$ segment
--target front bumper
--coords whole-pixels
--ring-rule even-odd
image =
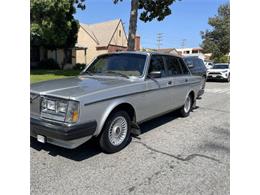
[[[219,74],[208,74],[207,76],[207,80],[214,79],[228,79],[229,74],[227,73],[223,73]]]
[[[75,125],[71,126],[66,126],[62,124],[55,124],[48,122],[36,119],[31,118],[30,122],[31,128],[30,126],[31,136],[36,138],[38,134],[39,135],[43,136],[46,138],[46,142],[63,147],[68,148],[74,148],[80,145],[86,141],[91,138],[95,131],[97,126],[97,122],[95,121],[91,121],[84,124]]]

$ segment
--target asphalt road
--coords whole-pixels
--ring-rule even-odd
[[[207,82],[206,91],[202,99],[197,102],[198,108],[193,111],[188,118],[182,118],[175,112],[163,116],[141,125],[142,133],[139,139],[133,138],[131,143],[123,150],[115,154],[105,154],[100,151],[93,141],[89,142],[74,150],[63,149],[52,145],[39,143],[32,139],[31,142],[31,194],[104,194],[211,194],[218,194],[220,195],[229,194],[230,177],[229,173],[230,169],[230,127],[229,118],[230,112],[229,108],[230,104],[229,97],[229,84],[218,82]]]

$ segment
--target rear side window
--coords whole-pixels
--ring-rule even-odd
[[[161,71],[162,78],[163,77],[167,76],[166,75],[166,72],[164,66],[164,62],[162,56],[158,55],[152,55],[149,68],[149,72],[148,70],[149,73],[155,71]]]
[[[190,74],[190,73],[186,65],[183,60],[184,59],[179,58],[179,61],[184,75],[185,74]]]
[[[173,56],[165,56],[167,71],[168,72],[167,76],[170,76],[181,75],[182,73],[181,65],[180,64],[178,58],[177,58]]]

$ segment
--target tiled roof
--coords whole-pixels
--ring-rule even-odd
[[[157,49],[158,52],[169,53],[172,51],[178,52],[177,51],[175,48],[164,48],[162,49]]]

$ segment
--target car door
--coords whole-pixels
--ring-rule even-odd
[[[170,99],[170,103],[173,108],[177,108],[183,105],[184,103],[184,101],[188,91],[189,72],[186,66],[184,68],[183,65],[181,63],[180,58],[175,56],[172,56],[168,55],[170,56],[165,56],[165,60],[166,64],[167,75],[172,81],[172,85],[169,91]]]
[[[147,105],[145,110],[145,114],[144,118],[148,118],[159,114],[167,111],[171,109],[170,105],[171,105],[170,101],[170,97],[169,90],[173,83],[171,78],[167,77],[167,74],[164,62],[164,59],[162,55],[157,55],[153,54],[150,58],[150,61],[148,70],[148,75],[145,81],[147,90],[146,88],[145,99],[144,104]],[[155,71],[156,72],[160,71],[162,75],[158,78],[152,78],[149,74],[150,73]]]

